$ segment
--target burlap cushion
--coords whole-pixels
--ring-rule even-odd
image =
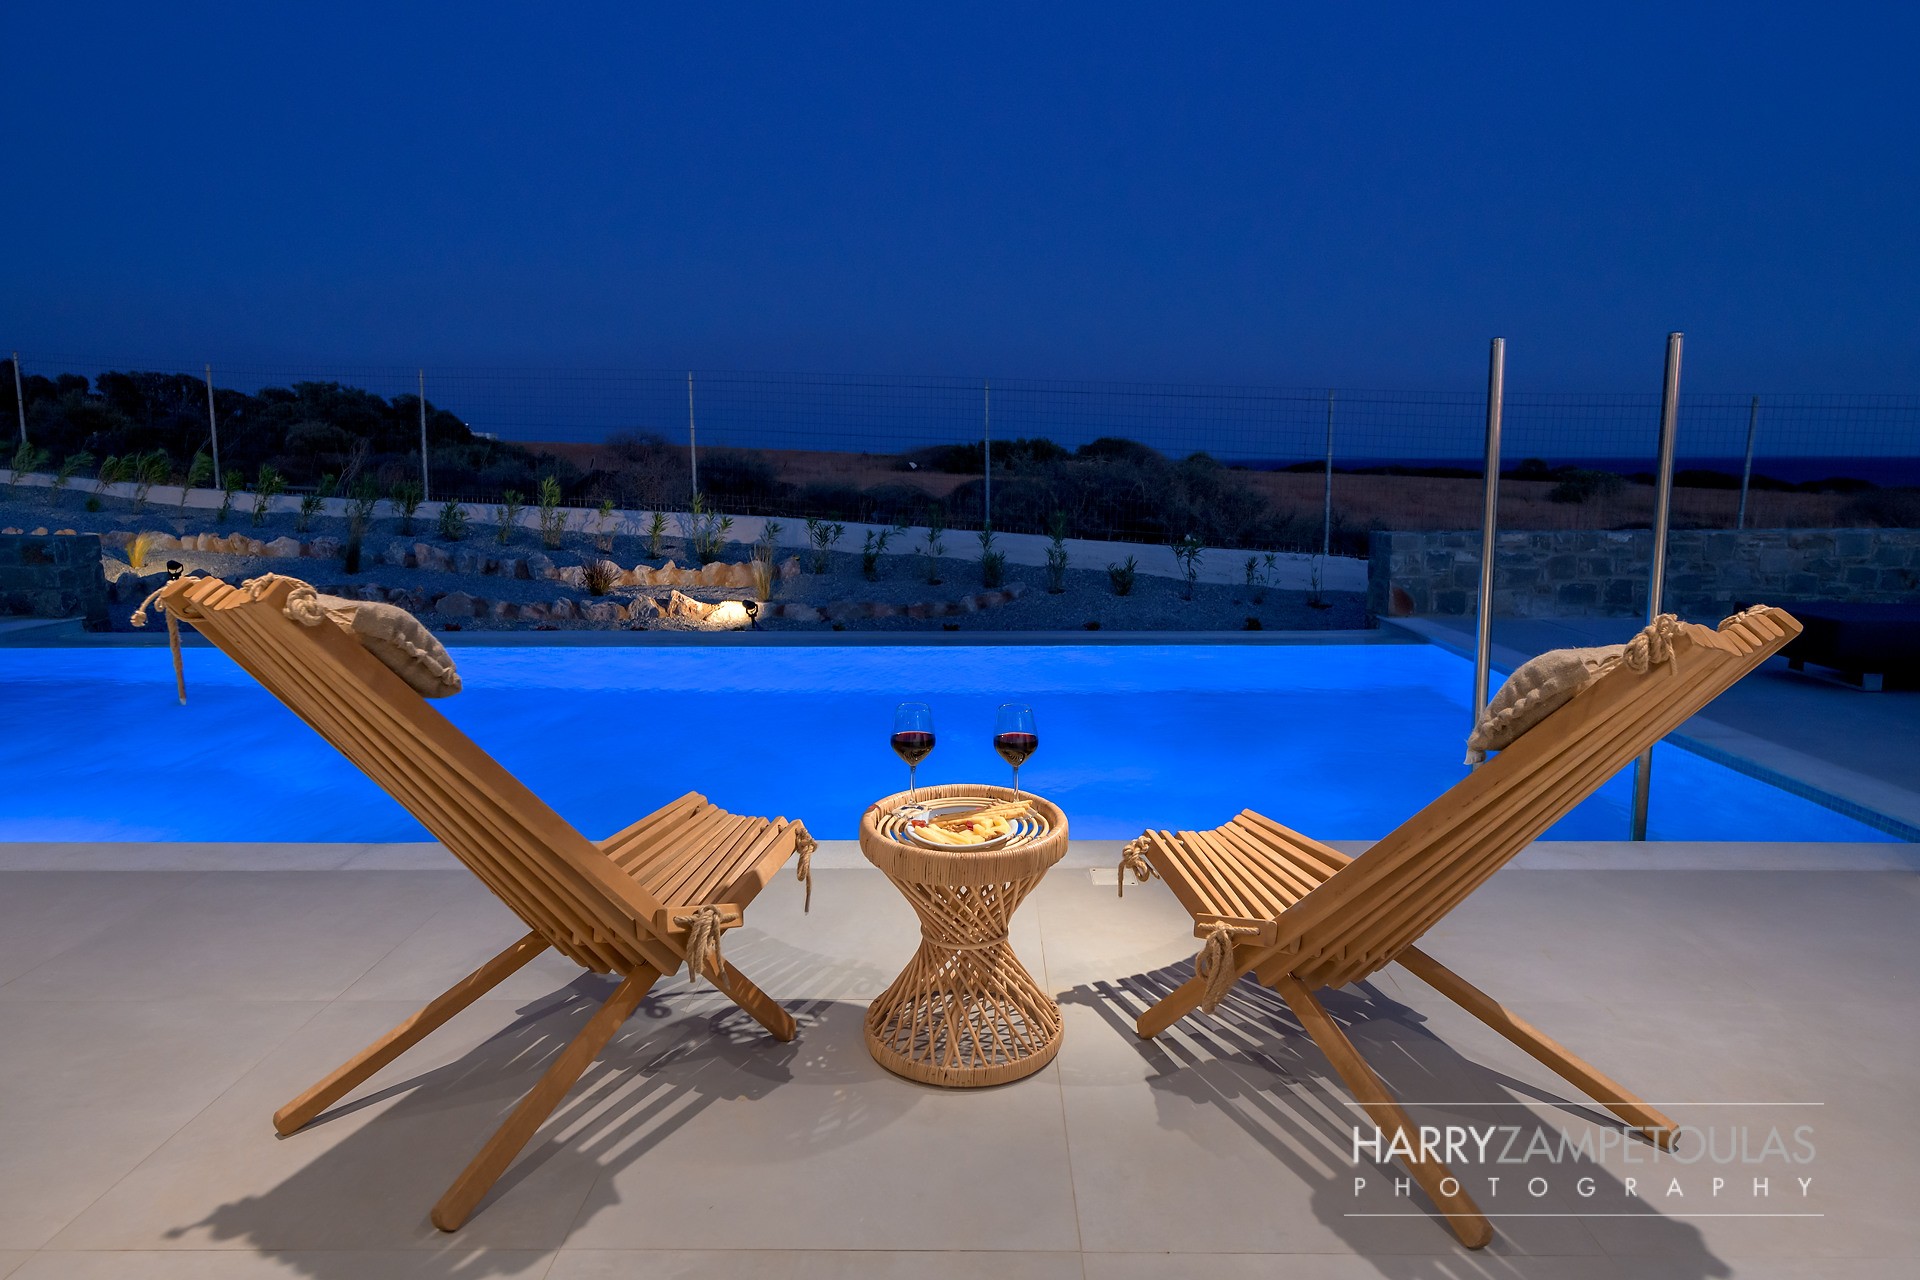
[[[1466,763],[1475,764],[1484,759],[1487,752],[1506,748],[1587,686],[1622,656],[1625,645],[1552,650],[1535,657],[1518,668],[1500,688],[1467,741]]]
[[[328,620],[354,636],[362,646],[425,698],[446,697],[460,692],[462,685],[458,671],[443,645],[414,615],[397,605],[381,602],[359,601],[315,593],[313,598]]]

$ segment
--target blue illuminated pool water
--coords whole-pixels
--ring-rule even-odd
[[[865,803],[905,785],[905,771],[886,746],[893,704],[910,697],[933,705],[939,745],[921,771],[922,783],[1006,780],[990,742],[995,706],[1014,699],[1035,707],[1042,743],[1021,781],[1063,805],[1079,837],[1127,839],[1145,827],[1212,827],[1248,805],[1325,839],[1379,837],[1462,776],[1470,664],[1432,646],[1109,646],[734,648],[464,648],[456,651],[467,689],[435,705],[586,834],[604,836],[687,789],[734,810],[800,817],[821,838],[851,838]],[[204,647],[187,651],[190,704],[177,705],[166,650],[0,649],[0,840],[406,841],[429,838],[414,820],[222,655]],[[1657,748],[1649,833],[1658,839],[1880,841],[1891,836],[1678,748]],[[1622,773],[1555,827],[1551,839],[1624,839],[1631,779]]]

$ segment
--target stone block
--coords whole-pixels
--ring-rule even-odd
[[[1556,601],[1562,608],[1589,609],[1598,604],[1600,597],[1598,585],[1592,582],[1567,582],[1559,585],[1556,591]]]

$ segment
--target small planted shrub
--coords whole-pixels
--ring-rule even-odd
[[[755,542],[749,567],[749,572],[755,599],[763,603],[770,599],[776,575],[774,564],[777,552],[777,540],[783,528],[778,522],[768,521],[764,527],[761,537]]]
[[[13,489],[26,474],[40,470],[47,465],[51,457],[46,450],[35,447],[23,440],[16,450],[12,459],[9,480],[9,490]]]
[[[402,517],[401,531],[404,536],[413,534],[415,517],[424,497],[423,486],[411,480],[404,480],[393,484],[389,494],[389,499],[393,507]]]
[[[1322,588],[1324,557],[1317,554],[1311,558],[1309,569],[1310,579],[1310,589],[1308,603],[1312,608],[1325,609],[1332,606],[1324,599]]]
[[[690,511],[677,516],[682,536],[695,560],[703,566],[720,558],[725,539],[733,524],[732,517],[708,510],[703,496],[695,493],[690,504]]]
[[[355,483],[348,500],[348,515],[351,529],[357,527],[363,537],[377,510],[381,497],[372,479],[362,478]]]
[[[994,535],[990,525],[983,528],[978,536],[981,548],[980,564],[982,584],[989,589],[999,587],[1004,582],[1005,553],[994,549]]]
[[[57,501],[59,493],[67,487],[75,477],[92,466],[94,459],[90,452],[83,450],[67,456],[56,474],[50,490],[50,502]]]
[[[156,449],[148,453],[137,456],[134,461],[132,478],[136,485],[134,500],[134,510],[136,514],[143,510],[153,485],[167,482],[172,473],[171,459],[164,449]]]
[[[196,451],[188,466],[182,489],[179,508],[182,515],[185,511],[189,494],[192,490],[207,487],[211,481],[213,472],[212,460],[204,448]]]
[[[650,559],[660,559],[663,555],[663,541],[667,525],[667,519],[663,513],[656,511],[651,514],[647,532],[647,554]]]
[[[1137,572],[1137,557],[1130,555],[1123,564],[1108,563],[1107,570],[1113,595],[1120,596],[1129,596],[1133,588]]]
[[[1180,566],[1185,584],[1182,599],[1192,600],[1197,579],[1199,559],[1205,544],[1195,535],[1190,533],[1170,546]]]
[[[775,575],[771,562],[755,557],[749,564],[748,569],[754,600],[763,603],[767,602],[771,597]]]
[[[525,498],[518,490],[508,489],[503,493],[501,503],[493,510],[497,526],[496,539],[499,545],[507,545],[525,508]]]
[[[594,544],[602,553],[610,554],[613,549],[613,530],[615,526],[615,505],[611,499],[604,499],[598,504],[593,517],[593,528],[592,533]]]
[[[922,551],[925,564],[926,582],[930,585],[940,585],[941,581],[939,561],[944,552],[944,534],[946,530],[945,513],[943,508],[934,506],[929,513]]]
[[[100,464],[93,493],[88,500],[87,509],[94,512],[102,510],[101,498],[108,486],[126,480],[131,472],[135,461],[133,455],[121,456],[108,455]]]
[[[818,517],[808,517],[806,521],[806,531],[812,551],[812,570],[816,575],[828,573],[831,563],[831,549],[845,533],[844,524],[828,522]]]
[[[230,471],[224,476],[223,493],[223,500],[215,515],[216,524],[224,526],[232,513],[235,498],[245,489],[245,477],[237,471]]]
[[[333,496],[338,480],[332,473],[323,474],[313,492],[301,496],[296,526],[296,530],[302,532],[309,531],[313,519],[322,509],[325,501]]]
[[[1274,580],[1277,564],[1277,553],[1268,552],[1263,558],[1258,555],[1248,555],[1245,564],[1246,581],[1253,603],[1260,604],[1265,602],[1266,595]]]
[[[442,540],[455,542],[462,541],[468,532],[469,517],[466,508],[457,501],[450,500],[444,503],[436,520],[436,532]]]
[[[556,477],[550,475],[542,478],[537,495],[539,530],[543,545],[550,549],[558,549],[562,544],[567,515],[559,509],[563,491]]]
[[[583,566],[582,578],[585,589],[594,597],[606,596],[618,585],[619,573],[618,567],[609,560],[594,558],[587,561]]]
[[[137,572],[142,571],[150,556],[159,535],[152,531],[140,531],[127,544],[126,552],[129,565]]]
[[[1068,563],[1068,554],[1064,545],[1069,526],[1065,511],[1055,510],[1049,518],[1048,535],[1049,543],[1046,554],[1047,589],[1050,594],[1059,594],[1065,592],[1065,580]]]
[[[896,530],[868,530],[865,535],[861,555],[863,576],[870,581],[877,581],[879,577],[879,558],[884,552]]]
[[[254,502],[251,514],[251,522],[256,528],[264,523],[271,499],[285,490],[284,478],[278,470],[270,465],[264,463],[260,466],[254,491]]]
[[[1247,616],[1244,621],[1243,630],[1248,631],[1260,631],[1264,629],[1262,621],[1258,616]]]
[[[1090,631],[1097,631],[1101,629],[1101,624],[1099,620],[1095,619],[1086,621],[1083,625],[1083,629]]]

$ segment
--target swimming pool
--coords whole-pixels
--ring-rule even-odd
[[[1433,646],[1379,644],[957,647],[458,648],[466,692],[435,705],[588,836],[604,836],[687,789],[734,810],[802,818],[820,838],[853,838],[864,805],[905,785],[906,772],[886,745],[894,703],[911,698],[932,704],[939,745],[921,769],[921,782],[1005,781],[1008,771],[990,747],[995,707],[1013,699],[1035,707],[1042,741],[1021,782],[1062,804],[1080,838],[1129,838],[1145,827],[1213,827],[1249,805],[1322,838],[1378,838],[1462,776],[1471,665]],[[430,838],[410,816],[216,650],[188,649],[189,705],[178,706],[165,649],[0,648],[1,840],[411,841]],[[1648,833],[1659,839],[1882,841],[1890,836],[1682,749],[1657,747]],[[1625,839],[1631,776],[1623,772],[1556,826],[1549,839]]]

